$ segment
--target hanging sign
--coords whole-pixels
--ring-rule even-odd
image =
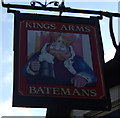
[[[29,14],[25,14],[15,13],[15,43],[14,49],[15,53],[14,84],[14,93],[13,106],[38,107],[45,107],[59,105],[64,105],[68,106],[72,108],[81,109],[99,109],[108,108],[109,105],[108,94],[106,90],[105,81],[102,68],[103,64],[103,60],[102,43],[100,34],[99,23],[98,18],[84,18],[66,17],[50,16]]]

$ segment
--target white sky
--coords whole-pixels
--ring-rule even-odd
[[[1,94],[0,95],[0,117],[3,116],[41,116],[45,116],[46,112],[46,109],[40,109],[20,108],[12,108],[12,96],[13,78],[13,29],[14,15],[12,14],[8,14],[6,9],[1,7],[1,3],[0,6],[0,26],[3,26],[1,27],[0,28],[0,64],[1,65],[3,66],[0,66],[0,93],[3,93]],[[74,2],[76,1],[77,3],[73,3],[73,0],[66,0],[66,7],[69,7],[78,9],[86,9],[100,10],[114,12],[118,12],[117,3],[118,0],[91,0],[93,1],[85,0],[74,0]],[[111,39],[109,34],[108,19],[109,18],[104,18],[101,22],[100,20],[101,26],[101,30],[103,42],[105,57],[106,62],[114,57],[115,50],[112,44]],[[117,20],[119,19],[115,18],[114,21],[114,30],[116,38],[116,40],[118,36],[118,32],[117,25],[118,27]],[[30,3],[28,2],[32,0],[14,0],[14,2],[18,2],[19,1],[24,3],[25,2]],[[7,3],[8,2],[13,2],[13,0],[3,0]],[[87,16],[82,14],[78,16]],[[70,15],[72,14],[68,14],[66,15]],[[45,0],[40,0],[43,1]],[[52,0],[47,0],[50,1]],[[60,1],[62,0],[57,0]],[[48,13],[50,12],[45,12]]]

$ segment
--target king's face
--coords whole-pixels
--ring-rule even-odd
[[[55,57],[59,60],[63,61],[67,59],[71,56],[70,50],[68,46],[64,44],[65,43],[61,40],[58,40],[50,44],[48,48],[49,48],[49,53]]]

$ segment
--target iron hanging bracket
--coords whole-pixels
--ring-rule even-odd
[[[34,0],[33,0],[30,2],[31,6],[36,6],[36,3],[40,5],[42,6],[40,7],[46,7],[51,4],[54,4],[54,6],[59,6],[59,2],[57,1],[52,1],[48,3],[47,4],[47,0],[45,2],[45,4],[42,4],[41,2]]]
[[[109,19],[109,24],[110,34],[112,41],[113,45],[117,51],[119,50],[118,46],[116,42],[115,36],[113,30],[113,16],[110,16]]]
[[[65,7],[64,2],[64,0],[62,2],[59,6],[59,3],[57,1],[53,1],[48,3],[49,4],[45,3],[45,5],[39,2],[39,3],[38,2],[39,1],[35,2],[36,1],[31,1],[31,5],[25,5],[11,4],[6,4],[2,1],[4,0],[1,0],[2,6],[6,8],[22,9],[35,10],[41,10],[59,12],[61,11],[61,13],[64,12],[72,13],[76,13],[91,14],[98,15],[108,17],[108,15],[112,15],[114,17],[120,17],[120,14],[118,13],[107,12],[101,11],[89,10],[75,9],[69,7]],[[53,2],[55,6],[58,6],[58,8],[54,7],[46,7],[50,4],[52,4]],[[35,3],[40,4],[42,6],[44,7],[34,6],[37,4]]]
[[[38,1],[33,0],[30,2],[31,6],[35,6],[37,4],[41,5],[41,7],[45,7],[47,6]]]
[[[41,2],[34,0],[33,0],[30,2],[31,6],[35,7],[36,5],[36,3],[40,5],[40,6],[45,8],[46,7],[51,4],[54,4],[54,6],[58,6],[58,8],[60,12],[59,16],[61,16],[63,12],[65,7],[64,2],[64,0],[62,0],[61,4],[60,5],[58,1],[52,1],[48,3],[47,4],[47,0],[45,2],[45,4],[42,4]]]

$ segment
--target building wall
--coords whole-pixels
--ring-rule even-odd
[[[120,85],[110,88],[110,94],[112,105],[112,109],[109,111],[94,111],[80,110],[73,110],[71,114],[71,118],[97,118],[105,116],[103,117],[107,118],[105,117],[112,115],[110,114],[115,115],[120,115],[117,111],[120,110],[120,93],[119,95],[120,89]],[[113,116],[113,118],[116,117],[114,118],[120,117],[120,116]]]

